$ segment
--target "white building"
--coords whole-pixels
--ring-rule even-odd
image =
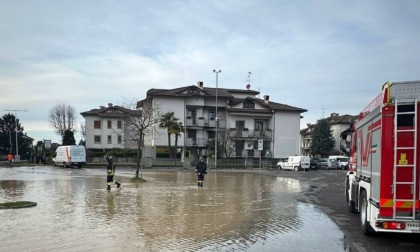
[[[175,116],[184,125],[185,133],[181,133],[178,143],[179,151],[184,152],[190,157],[196,157],[200,155],[213,155],[213,153],[207,153],[207,146],[209,139],[215,139],[216,133],[216,109],[217,113],[218,152],[217,157],[259,157],[258,144],[259,139],[263,141],[263,156],[277,158],[300,153],[300,114],[308,110],[269,101],[269,96],[264,96],[264,100],[255,97],[260,93],[249,89],[244,90],[204,87],[203,81],[196,85],[170,89],[149,89],[146,99],[138,102],[138,109],[148,102],[155,107],[154,111],[160,115],[169,112],[174,112]],[[152,134],[145,136],[145,146],[164,147],[168,146],[167,129],[158,128],[156,124]],[[175,140],[172,135],[172,147]]]
[[[347,115],[341,115],[341,116],[337,113],[331,113],[330,117],[326,118],[331,129],[335,141],[335,145],[333,151],[335,153],[341,153],[340,148],[341,133],[349,128],[352,123],[357,119],[357,116]],[[301,151],[302,155],[306,155],[310,156],[311,154],[310,152],[312,144],[312,137],[315,124],[308,124],[306,128],[301,130]]]
[[[86,149],[102,151],[114,148],[137,148],[128,142],[125,137],[126,115],[131,113],[135,113],[135,110],[131,110],[118,106],[114,106],[109,102],[108,107],[102,106],[98,109],[92,109],[92,110],[80,113],[85,118],[85,143]]]

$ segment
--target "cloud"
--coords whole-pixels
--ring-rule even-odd
[[[189,85],[195,85],[197,81],[204,81],[204,86],[215,86],[215,76],[212,69],[220,69],[219,87],[244,89],[248,81],[248,72],[252,71],[250,88],[261,91],[261,95],[270,94],[270,100],[307,109],[301,124],[314,123],[325,113],[356,114],[362,109],[379,93],[381,85],[387,80],[397,81],[418,79],[420,28],[420,4],[416,1],[385,2],[381,1],[226,1],[126,1],[122,3],[111,1],[41,1],[1,1],[0,6],[0,86],[8,91],[0,93],[0,108],[27,109],[27,113],[21,115],[22,122],[29,133],[39,131],[40,122],[48,122],[48,110],[58,103],[65,103],[74,106],[79,113],[111,102],[117,104],[132,98],[143,99],[150,88],[173,88]],[[53,131],[43,123],[42,129]]]

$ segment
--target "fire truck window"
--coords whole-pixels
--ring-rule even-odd
[[[414,125],[414,115],[412,114],[406,114],[408,115],[401,114],[403,115],[398,115],[397,120],[397,127],[412,126]],[[398,113],[409,112],[414,112],[414,105],[402,105],[398,106]]]

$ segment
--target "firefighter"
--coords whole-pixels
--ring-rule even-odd
[[[7,167],[12,168],[12,163],[14,159],[13,155],[10,153],[7,155],[8,165],[9,166]]]
[[[196,166],[196,172],[198,179],[198,187],[203,187],[204,175],[207,174],[206,169],[207,171],[207,166],[205,162],[204,163],[204,158],[205,157],[201,156],[199,161]]]
[[[121,184],[113,179],[115,174],[115,166],[113,162],[113,157],[111,156],[106,155],[105,157],[107,161],[107,190],[109,191],[111,190],[111,186],[114,182],[117,186],[117,188],[120,188]]]

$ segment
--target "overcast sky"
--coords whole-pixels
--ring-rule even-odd
[[[78,123],[84,122],[81,113],[108,103],[120,104],[127,100],[142,100],[150,88],[173,88],[195,84],[202,80],[207,87],[216,87],[213,69],[222,70],[219,76],[219,88],[245,89],[250,71],[250,88],[261,92],[261,96],[270,94],[270,100],[309,110],[302,114],[301,128],[333,113],[357,115],[380,91],[381,85],[387,81],[420,80],[420,1],[414,0],[327,1],[251,0],[131,1],[88,1],[0,0],[0,109],[3,116],[7,109],[28,111],[16,113],[27,134],[36,140],[50,139],[57,143],[61,141],[48,122],[48,111],[57,104],[64,103],[76,108]]]

